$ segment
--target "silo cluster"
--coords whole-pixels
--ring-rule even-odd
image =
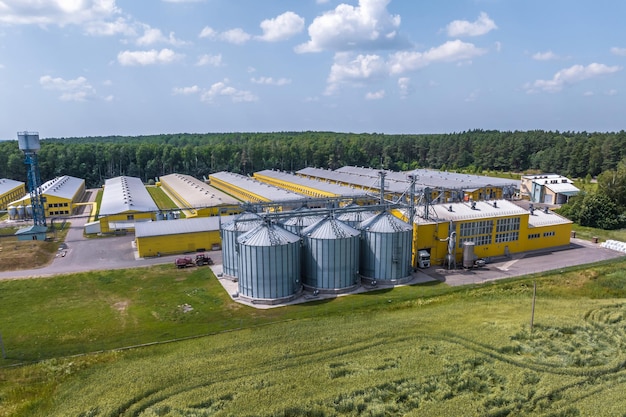
[[[232,222],[222,225],[222,250],[224,274],[238,280],[238,296],[260,303],[272,304],[296,298],[303,289],[315,293],[337,294],[353,291],[363,283],[396,285],[411,280],[412,227],[387,211],[374,213],[355,227],[349,225],[331,214],[321,215],[316,210],[307,215],[308,209],[301,209],[282,221],[265,219],[253,213],[243,213]]]
[[[11,205],[7,207],[7,210],[10,220],[17,220],[32,219],[33,213],[31,204],[25,206],[21,204],[17,206]]]

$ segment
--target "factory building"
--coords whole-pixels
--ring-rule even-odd
[[[201,217],[171,220],[137,222],[135,226],[135,242],[139,257],[148,257],[187,252],[193,252],[217,249],[221,248],[220,223],[232,221],[233,216],[211,217]]]
[[[413,267],[419,266],[417,258],[419,251],[428,251],[432,263],[436,265],[460,266],[472,261],[466,257],[483,258],[490,258],[543,249],[569,246],[572,222],[547,209],[534,209],[526,210],[508,200],[493,200],[491,201],[477,201],[419,206],[414,217],[413,256]],[[472,247],[472,254],[466,253],[465,246]]]
[[[209,175],[210,184],[214,187],[242,201],[249,203],[275,203],[274,207],[268,209],[272,211],[289,210],[297,208],[302,204],[298,202],[306,200],[305,196],[271,185],[243,175],[223,171]]]
[[[315,198],[334,197],[351,197],[358,198],[363,197],[366,193],[361,189],[357,189],[353,186],[349,186],[336,183],[327,182],[326,180],[314,179],[301,176],[281,171],[269,170],[265,170],[254,173],[254,178],[262,182],[269,184],[300,194]]]
[[[573,185],[573,181],[560,175],[554,174],[543,174],[539,175],[528,175],[522,176],[521,181],[520,193],[522,197],[527,198],[532,202],[553,205],[561,205],[567,203],[570,197],[579,193],[579,189]]]
[[[65,175],[46,182],[41,187],[41,197],[46,217],[51,218],[61,216],[70,216],[77,204],[81,202],[85,192],[85,180],[70,176]],[[20,199],[9,203],[18,210],[18,218],[21,212],[27,218],[31,217],[29,210],[31,203],[30,195],[28,194]]]
[[[145,187],[141,179],[134,177],[120,176],[105,181],[104,190],[98,213],[100,226],[100,232],[105,233],[119,231],[134,230],[139,222],[154,220],[159,209]]]
[[[239,201],[227,194],[191,176],[176,173],[160,177],[158,183],[165,193],[169,196],[185,215],[185,218],[213,216],[223,214],[235,214],[241,211],[239,207]]]
[[[456,201],[482,200],[508,198],[512,197],[519,188],[519,181],[466,174],[461,174],[424,169],[404,172],[398,172],[369,168],[346,166],[335,170],[329,170],[314,168],[307,168],[297,171],[297,175],[312,179],[317,179],[361,189],[368,192],[378,192],[381,188],[381,176],[384,180],[384,192],[391,200],[408,196],[412,181],[414,181],[416,194],[425,196],[429,202],[441,203]]]
[[[17,200],[21,198],[25,195],[26,191],[25,187],[25,183],[18,181],[2,178],[4,179],[0,179],[0,210],[7,210],[10,203]]]

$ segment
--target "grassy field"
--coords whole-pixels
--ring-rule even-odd
[[[49,263],[57,253],[58,247],[58,242],[63,241],[69,229],[70,224],[58,222],[54,224],[54,231],[48,232],[48,237],[53,239],[48,241],[19,241],[14,234],[20,227],[0,227],[0,271],[22,270],[41,267]]]
[[[450,288],[444,284],[409,286],[276,309],[257,310],[231,302],[209,269],[178,270],[159,268],[71,275],[53,278],[0,283],[0,305],[1,329],[7,356],[3,365],[42,358],[34,364],[0,368],[0,416],[462,416],[547,416],[624,415],[626,380],[626,260],[621,259],[589,267],[571,268],[559,274],[509,280],[487,285]],[[188,340],[125,350],[115,349],[126,345],[202,335]],[[534,329],[529,328],[533,280],[538,286]],[[94,350],[108,351],[72,357],[60,357]]]

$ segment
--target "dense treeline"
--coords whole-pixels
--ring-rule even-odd
[[[69,175],[85,179],[88,187],[101,186],[105,179],[123,175],[140,177],[146,182],[156,177],[174,172],[188,174],[198,178],[223,170],[246,174],[265,169],[276,169],[294,171],[308,166],[335,168],[346,165],[382,167],[393,170],[406,170],[416,168],[463,169],[475,172],[486,170],[523,172],[532,170],[557,173],[571,177],[596,176],[607,170],[614,170],[626,156],[626,132],[604,133],[534,131],[518,131],[510,132],[475,130],[467,132],[448,134],[399,135],[320,132],[230,133],[161,135],[132,137],[99,137],[48,139],[42,140],[39,161],[42,180],[46,181],[60,175]],[[26,181],[26,169],[16,140],[0,142],[0,177]]]

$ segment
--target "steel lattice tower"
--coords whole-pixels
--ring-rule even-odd
[[[25,155],[24,163],[29,167],[27,173],[28,183],[28,187],[30,195],[33,221],[35,226],[46,226],[45,210],[44,209],[45,198],[41,194],[41,184],[40,173],[38,165],[37,153],[40,148],[39,136],[38,132],[18,132],[18,143],[19,149],[23,151]]]

